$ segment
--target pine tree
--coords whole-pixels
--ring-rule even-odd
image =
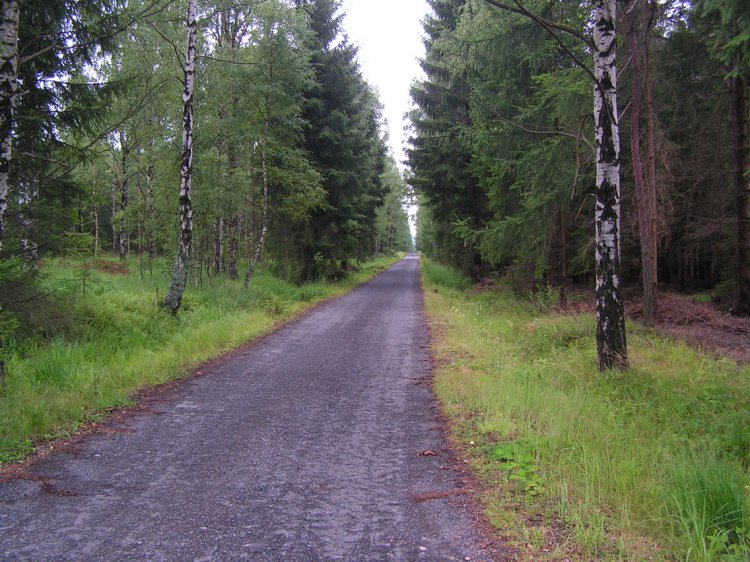
[[[709,18],[714,22],[714,55],[728,68],[728,78],[727,83],[730,100],[730,108],[734,162],[734,176],[736,203],[736,278],[737,300],[732,312],[738,315],[750,316],[750,122],[748,100],[750,93],[750,5],[742,0],[700,0],[696,7],[703,16]]]
[[[480,253],[464,243],[455,230],[455,222],[463,221],[471,228],[480,228],[487,217],[487,197],[472,169],[472,152],[467,132],[472,126],[469,101],[472,93],[466,70],[458,70],[447,63],[446,41],[457,26],[465,0],[429,0],[434,15],[427,17],[424,23],[426,54],[421,64],[427,78],[412,89],[412,97],[418,107],[411,117],[414,133],[410,140],[411,146],[407,153],[413,175],[409,181],[422,197],[422,203],[428,205],[437,230],[435,243],[444,259],[449,259],[477,277],[481,274],[483,267]]]
[[[341,36],[341,16],[336,15],[340,4],[334,0],[300,0],[296,4],[308,14],[313,34],[310,43],[316,85],[306,93],[304,117],[308,124],[305,134],[305,147],[310,158],[322,175],[326,198],[324,206],[313,214],[308,225],[296,235],[303,248],[303,260],[307,278],[325,275],[339,276],[344,261],[368,254],[374,234],[375,209],[382,203],[385,192],[380,182],[384,164],[385,149],[380,133],[380,112],[377,99],[359,71],[356,60],[357,50]]]

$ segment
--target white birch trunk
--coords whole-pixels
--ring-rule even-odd
[[[93,231],[94,237],[93,250],[93,254],[95,257],[98,255],[98,251],[100,242],[99,237],[99,220],[97,200],[97,186],[95,181],[93,189],[93,203],[92,207],[93,223]]]
[[[18,212],[17,219],[19,230],[19,243],[22,263],[24,270],[28,271],[36,268],[38,258],[37,245],[29,238],[30,228],[33,222],[28,216],[27,212],[31,203],[32,199],[38,195],[37,179],[32,175],[25,177],[21,177],[17,184],[17,198]]]
[[[120,193],[121,197],[120,202],[120,218],[118,244],[120,262],[124,262],[128,253],[129,249],[127,238],[127,226],[125,214],[129,203],[129,187],[128,168],[129,150],[127,146],[127,139],[124,130],[120,128],[119,137],[121,152],[121,170]]]
[[[119,183],[116,166],[116,160],[113,152],[111,172],[112,176],[111,195],[111,233],[112,237],[111,241],[112,249],[112,253],[117,252],[118,246],[117,219],[117,197],[118,183]]]
[[[594,7],[593,61],[595,78],[594,115],[596,130],[597,159],[596,172],[596,211],[595,217],[596,239],[596,329],[598,369],[602,371],[613,368],[622,369],[628,366],[624,319],[624,306],[620,291],[620,150],[617,99],[615,0],[595,0]]]
[[[191,184],[193,148],[193,113],[192,109],[194,92],[196,51],[197,20],[197,0],[189,0],[187,16],[187,45],[184,72],[183,111],[182,154],[180,173],[179,201],[180,225],[177,254],[174,265],[170,288],[164,300],[164,306],[171,314],[176,314],[181,304],[182,296],[187,283],[189,260],[192,241],[192,217]]]
[[[264,246],[268,228],[268,208],[269,204],[268,197],[268,180],[266,160],[265,147],[261,145],[260,151],[262,172],[263,192],[262,227],[255,251],[247,270],[244,282],[244,288],[248,289],[251,278],[260,259]],[[266,131],[268,128],[268,121],[266,124]]]
[[[2,247],[4,226],[3,217],[8,205],[9,177],[12,155],[16,97],[18,89],[18,42],[19,0],[3,0],[0,17],[0,187],[0,251]]]
[[[146,192],[147,198],[146,221],[146,230],[148,251],[149,259],[153,260],[156,256],[156,239],[154,230],[156,218],[155,199],[153,184],[154,168],[152,158],[152,145],[149,148],[148,160],[146,168]]]

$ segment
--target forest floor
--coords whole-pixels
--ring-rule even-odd
[[[740,317],[730,314],[726,306],[705,300],[703,295],[691,295],[665,291],[659,294],[657,306],[658,311],[655,329],[659,334],[686,342],[697,350],[729,358],[743,365],[750,365],[750,317]],[[594,305],[589,291],[566,288],[571,301],[563,312],[571,314],[593,313]],[[626,314],[629,319],[641,320],[643,307],[642,300],[637,295],[629,299],[626,294]]]
[[[726,356],[744,365],[750,365],[750,318],[734,316],[716,304],[696,301],[692,296],[673,293],[662,293],[659,298],[656,328],[659,333],[688,342],[692,346],[705,352]],[[640,319],[643,304],[634,303],[626,309],[628,316],[634,319]]]

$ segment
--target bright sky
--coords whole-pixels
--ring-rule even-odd
[[[421,21],[429,10],[426,0],[343,0],[342,9],[346,14],[343,24],[350,41],[359,47],[359,60],[364,76],[370,84],[377,88],[384,107],[384,117],[388,120],[390,143],[393,155],[402,169],[405,157],[404,150],[406,139],[404,114],[410,107],[409,89],[413,80],[423,75],[417,59],[424,55]]]

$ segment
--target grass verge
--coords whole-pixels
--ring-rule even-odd
[[[747,560],[750,556],[750,514],[748,500],[748,468],[750,464],[750,370],[725,359],[715,359],[629,323],[628,332],[631,367],[626,373],[596,373],[593,317],[563,315],[520,301],[501,287],[472,296],[454,279],[456,273],[423,259],[423,280],[436,360],[435,390],[451,423],[453,433],[483,484],[482,499],[488,519],[526,559],[687,560]]]
[[[183,377],[198,364],[237,347],[271,330],[279,323],[325,299],[343,294],[395,262],[397,258],[382,258],[362,265],[345,279],[335,283],[316,282],[297,286],[279,279],[261,268],[256,272],[249,289],[222,277],[205,280],[202,287],[188,289],[177,317],[168,316],[159,305],[170,280],[168,263],[157,263],[152,274],[125,274],[117,262],[100,261],[94,268],[89,261],[51,260],[44,267],[44,285],[54,289],[66,304],[62,319],[45,319],[45,326],[66,324],[65,328],[56,327],[54,335],[39,333],[20,342],[5,343],[6,377],[0,389],[0,462],[18,460],[32,452],[36,442],[64,437],[75,431],[82,423],[96,421],[110,408],[129,404],[129,396],[138,389]],[[137,271],[137,261],[127,263]]]

